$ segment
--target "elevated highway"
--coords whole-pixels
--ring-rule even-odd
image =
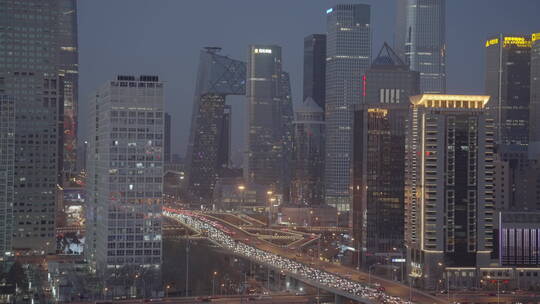
[[[431,304],[448,303],[445,299],[433,296],[418,290],[411,289],[407,286],[380,278],[374,278],[373,282],[381,284],[384,288],[376,288],[366,282],[366,274],[338,265],[317,260],[313,261],[311,257],[307,257],[300,254],[254,237],[241,228],[228,223],[222,222],[212,217],[211,219],[201,212],[165,208],[164,215],[176,220],[199,231],[211,241],[229,251],[230,253],[263,265],[308,285],[322,289],[344,298],[367,304],[376,303],[384,303],[401,304],[410,303],[409,298],[413,298],[413,303]]]

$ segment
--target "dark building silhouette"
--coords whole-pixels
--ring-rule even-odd
[[[322,34],[312,34],[304,37],[304,55],[303,78],[303,98],[304,102],[310,96],[324,111],[325,107],[325,94],[326,86],[325,81],[326,75],[326,35]]]
[[[405,129],[410,107],[410,97],[419,93],[419,72],[410,71],[408,66],[399,58],[389,46],[385,43],[364,78],[364,102],[355,110],[353,169],[353,234],[356,241],[354,245],[361,253],[360,260],[363,265],[369,264],[402,254],[403,240],[405,167]]]
[[[320,205],[324,205],[324,133],[325,129],[324,112],[320,106],[309,96],[295,111],[294,132],[293,158],[292,163],[294,169],[291,190],[291,196],[290,201],[291,205],[302,207]]]
[[[490,113],[495,121],[495,140],[497,148],[498,160],[508,167],[508,176],[500,176],[509,180],[511,193],[506,193],[504,198],[499,197],[498,201],[507,201],[504,207],[515,209],[530,208],[527,198],[527,183],[529,128],[529,108],[531,100],[531,35],[500,35],[489,37],[486,42],[485,93],[491,97],[488,107]],[[503,203],[499,203],[499,208],[503,208]],[[502,184],[498,180],[497,185]]]
[[[62,137],[63,151],[63,166],[64,176],[67,177],[74,175],[77,170],[77,151],[78,113],[78,81],[79,77],[78,70],[78,34],[77,11],[77,0],[59,0],[59,6],[60,12],[58,21],[59,67],[59,74],[63,79],[63,94],[64,98],[63,107],[63,133]]]
[[[288,169],[288,162],[290,158],[292,139],[292,101],[290,93],[290,83],[288,75],[282,71],[281,47],[276,45],[251,45],[249,51],[247,69],[247,82],[246,86],[248,130],[247,135],[246,167],[244,173],[245,179],[248,183],[270,188],[280,194],[286,193],[285,189],[288,185],[289,176]]]

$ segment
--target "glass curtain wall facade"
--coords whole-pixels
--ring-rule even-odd
[[[188,185],[190,192],[201,199],[203,203],[210,205],[216,181],[222,169],[228,166],[230,161],[230,126],[231,114],[230,107],[225,103],[228,95],[245,95],[246,69],[245,63],[219,54],[220,48],[208,47],[200,52],[199,66],[193,106],[190,135],[187,153],[187,171]]]
[[[420,87],[422,93],[444,94],[446,90],[446,0],[397,0],[397,7],[394,49],[396,49],[398,53],[410,66],[411,70],[420,72]]]
[[[410,102],[409,97],[419,94],[419,73],[410,69],[389,46],[385,43],[363,79],[365,93],[363,105],[358,107],[355,113],[354,133],[353,180],[353,214],[352,218],[354,239],[357,241],[354,245],[361,254],[359,261],[365,266],[372,263],[381,262],[391,256],[401,256],[403,247],[404,173],[405,149],[405,130]]]
[[[95,97],[90,101],[88,177],[87,186],[88,197],[87,218],[87,258],[99,277],[108,289],[108,296],[118,296],[127,295],[129,290],[128,286],[136,286],[138,296],[156,296],[161,289],[162,233],[163,156],[164,136],[163,87],[157,76],[118,76],[116,80],[109,82],[96,92]]]
[[[290,86],[287,74],[282,72],[281,47],[274,45],[251,45],[248,50],[249,54],[247,68],[247,83],[246,87],[247,107],[247,140],[246,167],[244,173],[245,178],[249,183],[264,186],[283,194],[288,184],[286,174],[284,170],[291,152],[292,136],[292,102],[290,96]]]
[[[362,102],[362,77],[371,64],[371,14],[369,5],[359,4],[339,4],[327,10],[327,44],[325,116],[326,120],[325,201],[329,205],[337,208],[339,212],[350,212],[352,199],[351,185],[353,122],[354,106]]]
[[[17,156],[14,165],[13,231],[12,246],[14,250],[35,254],[54,253],[56,248],[55,227],[55,205],[57,201],[57,185],[61,183],[63,145],[62,140],[64,93],[64,77],[59,71],[59,63],[60,33],[66,29],[60,29],[63,10],[61,1],[45,0],[30,0],[26,1],[0,0],[0,94],[10,96],[15,101],[15,147]]]
[[[0,151],[1,155],[0,162],[0,255],[3,256],[12,249],[12,245],[13,215],[14,191],[14,173],[15,151],[15,101],[12,97],[4,95],[0,95]]]
[[[303,98],[304,102],[310,96],[324,111],[325,107],[325,93],[326,87],[325,83],[326,71],[326,35],[322,34],[314,34],[304,37],[304,55],[303,78]]]
[[[496,132],[495,136],[499,158],[509,169],[509,174],[505,178],[509,179],[511,192],[506,194],[509,208],[528,209],[532,202],[527,201],[527,171],[528,165],[529,119],[530,113],[529,108],[531,101],[531,35],[500,35],[489,37],[485,44],[486,48],[485,93],[492,97],[488,105],[490,113],[495,120]]]

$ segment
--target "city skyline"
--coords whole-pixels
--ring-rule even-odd
[[[131,8],[128,14],[122,13],[123,2],[107,3],[108,11],[100,10],[101,1],[79,3],[81,91],[80,99],[84,101],[95,87],[118,72],[133,73],[159,73],[168,84],[165,94],[166,110],[172,114],[172,151],[183,156],[186,150],[189,132],[189,124],[197,64],[196,59],[201,47],[218,45],[226,50],[225,55],[241,59],[247,57],[246,46],[252,43],[274,43],[284,46],[284,67],[291,75],[293,101],[295,105],[302,101],[303,37],[313,33],[325,33],[325,10],[338,2],[334,1],[321,1],[316,3],[303,1],[288,2],[282,1],[255,4],[244,1],[213,4],[218,15],[212,14],[206,25],[199,27],[201,35],[191,35],[188,23],[209,5],[205,1],[191,2],[162,1],[162,6],[147,5],[140,1],[130,1]],[[520,0],[519,5],[509,6],[505,0],[471,1],[458,0],[447,3],[447,18],[451,20],[459,14],[461,22],[447,27],[448,56],[447,61],[447,87],[449,92],[483,94],[484,43],[489,34],[523,32],[536,32],[540,25],[540,21],[534,17],[535,0]],[[393,45],[393,34],[395,1],[356,1],[355,3],[371,3],[374,23],[373,47],[375,52],[385,41]],[[123,15],[125,21],[148,19],[142,32],[136,35],[129,33],[130,23],[117,24],[117,15]],[[183,33],[182,39],[172,40],[149,34],[151,30],[166,29],[173,27]],[[236,102],[233,111],[238,120],[233,122],[233,132],[243,132],[245,123],[243,107]],[[231,20],[225,17],[240,10],[253,13],[238,20]],[[282,17],[282,21],[271,28],[270,16],[283,13],[285,7],[289,8]],[[243,137],[233,138],[233,157],[243,146]],[[491,17],[502,13],[506,17],[499,19]],[[260,10],[268,12],[263,16],[256,13]],[[152,58],[145,57],[150,53],[158,54]],[[459,75],[463,69],[469,70],[465,75]],[[85,113],[81,113],[81,121],[85,121]],[[80,130],[83,137],[87,134],[86,130]],[[484,22],[477,24],[478,18],[483,18]],[[241,31],[244,35],[236,35],[234,31]],[[101,22],[96,24],[97,13]],[[253,25],[246,29],[245,22]],[[163,45],[168,47],[158,48],[154,45]],[[300,17],[304,22],[297,26]],[[87,105],[81,104],[81,111]],[[126,53],[127,47],[133,51]],[[163,59],[170,63],[164,64]]]
[[[537,0],[297,0],[293,1],[127,0],[0,0],[0,287],[3,303],[153,302],[158,303],[247,302],[276,303],[389,304],[522,303],[540,299],[540,123],[540,23]]]

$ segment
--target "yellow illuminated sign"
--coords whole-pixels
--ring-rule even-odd
[[[496,38],[494,39],[493,39],[486,41],[486,47],[490,47],[490,46],[499,44],[499,40],[500,39]]]
[[[504,37],[504,47],[512,46],[521,47],[528,47],[530,48],[532,44],[530,40],[525,37]]]
[[[379,114],[386,116],[388,112],[388,110],[387,109],[375,108],[369,108],[368,111],[368,113],[372,113]]]
[[[533,33],[532,36],[532,42],[534,42],[538,40],[540,40],[540,33]]]

